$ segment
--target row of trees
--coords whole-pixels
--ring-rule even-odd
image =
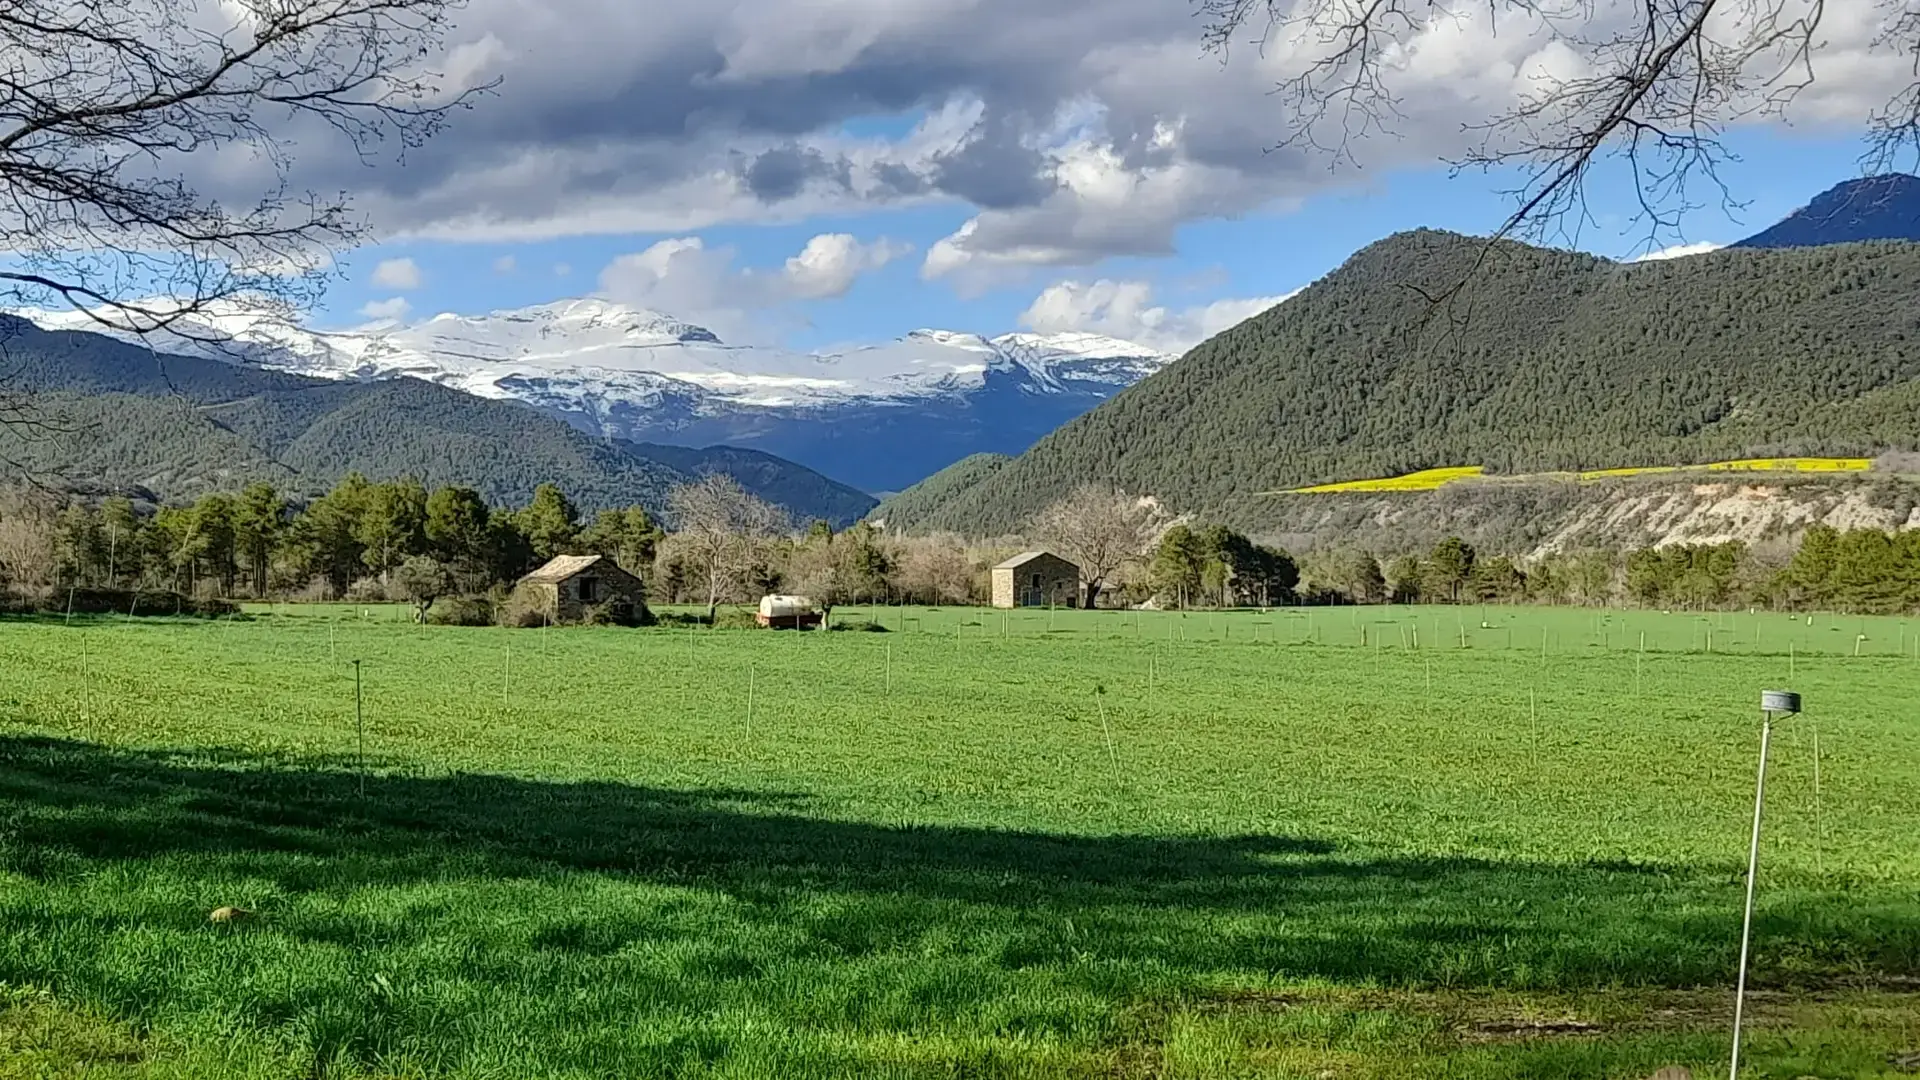
[[[504,586],[556,554],[601,554],[644,580],[655,602],[704,604],[710,612],[775,591],[801,592],[827,608],[864,602],[982,603],[990,592],[990,567],[1015,545],[970,545],[951,535],[901,537],[862,523],[838,532],[822,520],[797,530],[782,512],[717,474],[678,488],[669,497],[672,533],[640,506],[602,511],[587,521],[558,487],[541,484],[525,507],[492,508],[473,489],[451,486],[430,491],[414,480],[375,482],[355,473],[302,506],[265,484],[143,514],[124,498],[68,506],[27,490],[0,495],[0,584],[176,591],[190,595],[412,598],[423,605],[450,593],[478,594]],[[1800,543],[1673,545],[1621,553],[1594,549],[1526,559],[1480,553],[1460,538],[1446,539],[1426,553],[1382,560],[1369,551],[1327,550],[1296,557],[1223,526],[1165,521],[1152,504],[1089,486],[1059,501],[1032,522],[1025,542],[1043,544],[1081,567],[1085,595],[1107,603],[1221,607],[1288,604],[1526,602],[1702,608],[1729,606],[1826,607],[1872,613],[1920,610],[1920,531],[1808,529]]]
[[[1809,528],[1797,546],[1775,542],[1752,546],[1737,542],[1649,547],[1623,553],[1603,550],[1555,553],[1524,561],[1505,555],[1483,556],[1457,537],[1443,541],[1425,556],[1400,556],[1383,566],[1371,552],[1320,552],[1304,561],[1297,599],[1311,603],[1421,603],[1514,602],[1703,609],[1726,607],[1824,608],[1874,614],[1920,611],[1920,531],[1838,530],[1825,525]]]
[[[408,598],[425,605],[438,596],[496,591],[557,554],[601,554],[645,581],[655,601],[707,604],[747,602],[781,588],[804,592],[826,605],[901,600],[963,604],[984,593],[983,557],[953,537],[897,538],[863,524],[837,533],[823,520],[797,532],[785,513],[748,493],[727,476],[711,475],[671,491],[667,507],[678,528],[669,535],[643,506],[604,510],[587,521],[557,485],[541,484],[524,507],[493,508],[473,489],[451,485],[430,491],[413,479],[376,482],[352,473],[323,495],[301,503],[265,484],[146,512],[118,496],[92,506],[25,489],[0,493],[0,585],[41,589],[74,587],[161,591],[229,597]]]
[[[471,488],[449,486],[430,491],[414,479],[374,482],[355,472],[301,507],[268,484],[253,484],[236,495],[212,494],[186,506],[166,506],[142,515],[127,498],[109,498],[93,508],[77,502],[63,506],[34,491],[12,492],[0,505],[0,576],[16,585],[168,590],[252,597],[298,593],[337,599],[356,587],[393,586],[396,572],[410,560],[428,558],[444,566],[458,589],[474,593],[517,576],[558,553],[603,553],[635,573],[648,569],[663,533],[643,507],[607,510],[585,523],[567,496],[553,485],[540,485],[526,507],[495,509]]]
[[[1620,552],[1600,549],[1552,553],[1531,558],[1481,553],[1461,538],[1446,538],[1425,554],[1405,554],[1383,561],[1371,551],[1319,550],[1298,559],[1220,525],[1160,524],[1152,505],[1101,489],[1086,486],[1038,516],[1028,531],[1080,565],[1086,585],[1112,584],[1120,601],[1180,607],[1279,604],[1524,602],[1593,605],[1629,604],[1667,608],[1749,607],[1827,608],[1869,613],[1920,611],[1920,531],[1838,530],[1825,525],[1810,528],[1798,542],[1679,544]]]

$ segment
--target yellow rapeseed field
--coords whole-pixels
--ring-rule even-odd
[[[1349,481],[1295,489],[1295,493],[1339,493],[1393,491],[1431,491],[1456,480],[1481,476],[1484,472],[1483,466],[1459,466],[1423,470],[1395,477]]]
[[[1871,469],[1871,460],[1866,458],[1778,457],[1741,459],[1702,464],[1632,467],[1583,471],[1578,473],[1554,473],[1512,477],[1519,480],[1553,477],[1589,480],[1669,473],[1727,471],[1819,473],[1862,472]],[[1485,476],[1484,466],[1453,466],[1421,470],[1395,477],[1347,481],[1292,489],[1286,493],[1312,494],[1431,491],[1458,480]]]

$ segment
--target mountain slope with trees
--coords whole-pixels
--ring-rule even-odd
[[[953,529],[984,536],[1014,530],[1078,484],[1102,483],[1251,528],[1284,528],[1283,502],[1264,493],[1311,484],[1471,463],[1502,473],[1681,463],[1766,454],[1869,454],[1920,444],[1920,245],[1888,243],[1777,250],[1730,250],[1684,259],[1635,264],[1421,229],[1377,242],[1288,302],[1232,328],[1001,466],[963,483],[943,473],[936,489],[910,488],[875,512],[896,527]]]
[[[1885,174],[1846,181],[1828,190],[1768,229],[1736,243],[1735,247],[1764,248],[1800,247],[1882,240],[1920,241],[1920,177],[1904,174]]]
[[[872,516],[882,523],[896,518],[902,522],[919,522],[935,516],[948,500],[959,497],[968,490],[986,483],[997,473],[1015,460],[1012,456],[994,453],[979,453],[966,457],[907,489],[884,500]]]
[[[165,497],[188,497],[257,480],[295,489],[322,490],[350,472],[471,486],[494,504],[523,503],[541,482],[559,483],[588,510],[639,503],[661,513],[669,487],[709,471],[734,475],[749,491],[801,518],[851,523],[873,506],[872,497],[775,456],[723,447],[696,450],[596,439],[521,404],[487,400],[420,380],[330,381],[237,366],[210,359],[160,354],[96,334],[43,331],[21,320],[0,316],[0,381],[15,412],[31,421],[0,426],[0,454],[32,474],[68,486],[112,489],[137,485]]]

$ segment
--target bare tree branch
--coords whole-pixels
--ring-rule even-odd
[[[1908,70],[1914,80],[1868,120],[1868,149],[1862,158],[1863,171],[1877,173],[1902,167],[1911,168],[1920,156],[1920,3],[1915,0],[1880,0],[1878,8],[1883,14],[1882,30],[1873,43],[1874,50],[1908,56]]]
[[[1190,0],[1203,22],[1205,47],[1227,59],[1234,43],[1251,39],[1283,72],[1273,93],[1281,104],[1275,147],[1321,155],[1332,169],[1361,166],[1356,145],[1374,136],[1398,136],[1407,116],[1398,89],[1410,56],[1435,27],[1456,21],[1490,34],[1511,33],[1542,46],[1527,89],[1510,100],[1488,102],[1484,117],[1463,126],[1467,149],[1447,162],[1456,173],[1467,169],[1520,177],[1506,192],[1514,206],[1466,271],[1436,281],[1403,283],[1451,323],[1446,340],[1471,318],[1474,299],[1464,289],[1512,239],[1576,247],[1595,220],[1588,207],[1588,186],[1603,161],[1624,171],[1637,203],[1630,224],[1645,252],[1683,238],[1682,221],[1708,197],[1730,211],[1739,205],[1720,174],[1734,156],[1722,138],[1731,125],[1783,113],[1817,78],[1826,0],[1481,0],[1475,3],[1434,0]],[[1869,149],[1861,161],[1869,172],[1882,171],[1904,156],[1920,156],[1920,0],[1875,0],[1882,22],[1873,49],[1907,55],[1915,80],[1868,121]]]
[[[227,300],[292,314],[314,301],[332,271],[334,255],[364,240],[367,231],[342,194],[290,190],[292,135],[303,130],[334,132],[361,161],[375,161],[384,145],[402,159],[489,86],[445,89],[426,63],[438,50],[462,0],[234,0],[197,6],[168,0],[0,0],[0,252],[0,307],[74,307],[105,327],[143,335],[159,332],[218,342],[218,332],[189,318]],[[202,191],[189,181],[188,156],[217,154],[265,163],[266,183],[240,195]]]
[[[1409,53],[1438,23],[1466,21],[1489,33],[1516,33],[1545,43],[1559,60],[1530,75],[1531,87],[1512,101],[1490,102],[1484,119],[1465,125],[1470,148],[1449,163],[1455,168],[1519,174],[1512,211],[1491,237],[1576,244],[1588,225],[1587,186],[1601,158],[1612,159],[1626,170],[1638,200],[1636,221],[1649,247],[1678,231],[1700,185],[1725,206],[1734,202],[1718,171],[1733,158],[1722,137],[1730,125],[1785,111],[1816,78],[1826,0],[1486,0],[1481,4],[1446,4],[1432,0],[1191,0],[1204,23],[1204,44],[1224,56],[1234,43],[1251,37],[1264,52],[1278,50],[1283,77],[1274,91],[1282,104],[1277,145],[1325,154],[1331,167],[1359,165],[1354,144],[1374,135],[1397,135],[1404,107],[1396,89]],[[1878,0],[1884,27],[1875,47],[1912,56],[1916,83],[1872,119],[1870,164],[1887,165],[1897,151],[1920,146],[1920,5],[1913,0]]]
[[[1032,535],[1054,546],[1058,554],[1079,566],[1084,606],[1094,608],[1104,586],[1121,568],[1141,558],[1151,544],[1155,528],[1155,510],[1146,502],[1098,485],[1084,485],[1037,514],[1029,529]]]
[[[706,579],[709,621],[713,621],[723,594],[751,571],[756,562],[766,559],[771,541],[789,525],[780,511],[744,490],[733,478],[714,472],[670,491],[668,505],[676,531],[675,535]]]

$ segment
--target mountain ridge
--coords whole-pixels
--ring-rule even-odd
[[[1763,231],[1730,245],[1737,248],[1770,248],[1801,247],[1885,240],[1920,241],[1920,177],[1895,173],[1864,177],[1842,182],[1814,197],[1809,203]]]
[[[23,320],[0,315],[0,371],[14,403],[44,418],[44,435],[0,426],[0,452],[24,466],[88,488],[143,487],[177,498],[227,488],[255,478],[319,490],[350,470],[376,477],[414,476],[427,483],[471,485],[496,505],[523,503],[539,482],[557,482],[586,511],[638,503],[663,514],[668,489],[706,471],[727,472],[756,494],[804,519],[820,517],[841,525],[857,519],[875,504],[870,496],[773,455],[727,447],[653,447],[624,440],[596,439],[518,402],[483,399],[418,379],[326,380],[195,357],[154,352],[98,334],[43,330]]]
[[[872,515],[896,527],[994,535],[1018,530],[1038,510],[1079,483],[1101,483],[1250,528],[1285,529],[1285,500],[1260,499],[1261,492],[1439,466],[1480,463],[1499,473],[1793,454],[1867,456],[1920,441],[1920,244],[1885,243],[1781,249],[1730,249],[1683,259],[1635,263],[1419,229],[1372,243],[1294,298],[1222,333],[1004,463],[893,496]],[[1423,298],[1463,282],[1451,306],[1436,309]]]
[[[589,297],[467,316],[445,313],[411,323],[338,331],[308,331],[234,304],[208,313],[183,335],[157,337],[156,347],[289,373],[333,379],[418,378],[484,397],[523,401],[594,436],[693,446],[723,444],[773,453],[867,490],[898,490],[975,451],[1018,452],[1055,427],[1171,361],[1171,356],[1138,344],[1093,333],[983,335],[928,328],[885,342],[814,353],[728,344],[710,330],[659,312]],[[36,310],[19,313],[44,328],[99,331],[86,313]],[[841,434],[857,428],[873,433],[863,445],[848,446]]]

